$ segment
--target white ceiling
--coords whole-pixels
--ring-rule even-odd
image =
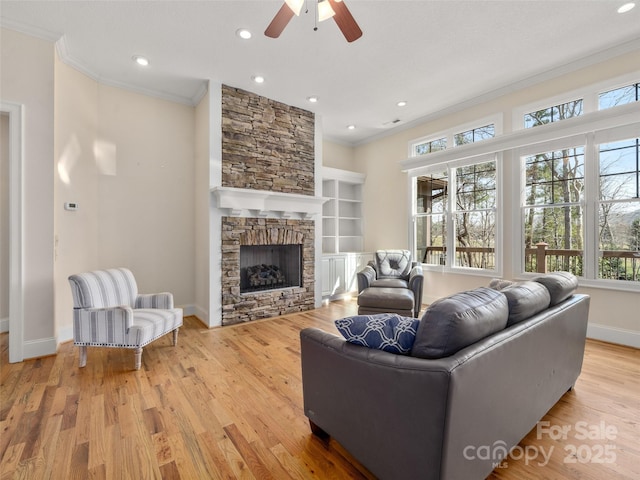
[[[119,85],[191,104],[198,99],[206,79],[249,90],[272,99],[310,110],[321,116],[325,138],[354,145],[469,102],[524,84],[527,79],[557,68],[570,69],[602,55],[604,51],[621,52],[640,49],[640,5],[624,15],[615,11],[627,0],[410,0],[344,0],[365,34],[349,45],[332,20],[321,23],[314,32],[313,0],[307,0],[310,13],[293,18],[278,40],[265,37],[262,33],[280,7],[283,0],[119,1],[0,1],[0,23],[4,26],[51,39],[63,38],[61,45],[66,61],[107,84]],[[130,60],[136,54],[147,56],[152,63],[145,70]],[[253,38],[245,42],[234,34],[240,27],[253,31]],[[262,75],[267,79],[261,86],[253,83],[252,75]],[[313,94],[319,97],[318,104],[310,104],[306,99]],[[406,107],[395,106],[400,99],[409,102]],[[356,124],[356,130],[346,130],[348,124]]]

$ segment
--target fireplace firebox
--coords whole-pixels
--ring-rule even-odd
[[[240,245],[240,294],[302,286],[302,257],[301,244],[288,244],[284,245]]]

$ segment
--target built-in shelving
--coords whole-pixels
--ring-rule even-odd
[[[363,239],[362,210],[362,188],[364,181],[364,174],[328,168],[324,168],[323,173],[323,197],[327,200],[323,205],[323,234],[322,245],[324,254],[333,254],[347,252],[362,252],[364,244]]]
[[[330,168],[323,168],[323,196],[325,200],[322,211],[322,247],[323,251],[322,266],[322,295],[324,299],[333,300],[352,294],[357,291],[357,272],[363,268],[371,258],[370,254],[363,252],[364,244],[363,216],[362,205],[363,187],[365,176],[359,173]]]

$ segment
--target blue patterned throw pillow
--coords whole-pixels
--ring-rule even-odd
[[[403,317],[397,314],[389,313],[368,315],[361,315],[343,318],[335,321],[336,327],[348,342],[397,354],[408,354],[414,342],[419,322],[416,318]]]

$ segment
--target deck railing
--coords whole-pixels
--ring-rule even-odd
[[[539,243],[534,247],[525,249],[525,272],[543,273],[555,271],[569,271],[578,276],[583,276],[583,251],[567,249],[548,249],[548,243]],[[640,251],[618,251],[608,250],[600,252],[599,265],[599,278],[608,279],[634,281],[640,281]],[[470,247],[457,247],[456,252],[456,266],[491,269],[495,268],[495,252],[494,248]],[[422,254],[422,262],[427,264],[446,265],[446,248],[441,246],[427,246],[419,249]]]

